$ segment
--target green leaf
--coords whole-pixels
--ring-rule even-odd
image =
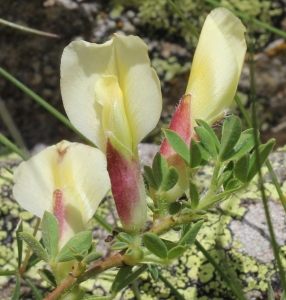
[[[38,269],[38,272],[41,277],[48,283],[52,286],[54,287],[58,287],[57,286],[56,280],[53,274],[50,270],[43,268],[42,269]]]
[[[116,239],[120,241],[120,242],[124,242],[128,244],[131,244],[133,242],[133,238],[128,234],[124,232],[119,233],[116,237]]]
[[[20,219],[19,223],[16,230],[16,239],[17,243],[18,257],[18,266],[19,270],[22,264],[22,260],[23,246],[23,242],[21,238],[20,240],[19,233],[23,231],[23,226],[22,219]]]
[[[268,296],[268,300],[275,300],[274,293],[272,288],[271,283],[268,282],[268,294],[267,292]]]
[[[34,295],[36,300],[42,300],[43,298],[42,294],[41,293],[37,288],[28,278],[24,278],[24,279],[28,285],[31,289]]]
[[[167,248],[162,240],[156,235],[152,233],[145,233],[143,236],[143,242],[147,249],[154,254],[159,257],[163,259],[167,258]]]
[[[42,221],[41,225],[43,242],[47,251],[51,255],[51,259],[53,259],[56,257],[58,249],[59,237],[59,225],[57,220],[56,217],[47,211],[45,211]]]
[[[165,245],[168,251],[169,250],[173,248],[173,247],[177,246],[177,243],[164,239],[161,239]]]
[[[120,291],[120,287],[122,283],[129,275],[132,270],[133,266],[124,266],[120,268],[116,275],[110,290],[111,293],[118,293]]]
[[[233,153],[228,159],[229,160],[234,160],[239,158],[246,153],[252,150],[255,144],[254,135],[254,129],[248,129],[242,133],[236,145],[234,146]]]
[[[124,242],[117,242],[113,244],[110,248],[112,250],[121,250],[125,249],[129,247],[129,244]]]
[[[237,162],[235,163],[234,168],[234,173],[237,178],[242,182],[245,183],[247,182],[247,178],[249,165],[250,156],[249,153],[246,153],[246,154],[239,158]]]
[[[275,139],[271,139],[265,144],[261,145],[258,147],[259,159],[259,165],[258,167],[257,158],[257,151],[254,151],[251,156],[250,159],[248,176],[247,181],[250,182],[257,173],[259,168],[261,168],[263,164],[266,160],[271,152],[275,144]]]
[[[38,240],[31,235],[27,233],[23,232],[19,232],[19,237],[27,243],[36,255],[46,262],[47,262],[50,260],[50,256],[45,250]]]
[[[169,212],[172,216],[173,215],[179,212],[180,211],[182,206],[181,207],[181,203],[177,202],[174,202],[170,204],[169,207]]]
[[[147,180],[149,186],[154,189],[157,190],[158,190],[158,188],[155,178],[154,179],[152,168],[148,166],[144,166],[144,174],[143,174]]]
[[[188,245],[192,245],[195,241],[197,235],[201,227],[204,222],[204,220],[201,220],[194,224],[189,230],[181,239],[179,243],[179,245],[183,246]]]
[[[199,166],[202,160],[202,157],[201,148],[196,140],[192,138],[191,140],[190,147],[190,168],[195,168]]]
[[[281,296],[280,300],[286,300],[286,294],[284,290]]]
[[[222,130],[221,147],[219,153],[219,157],[221,161],[224,161],[234,154],[233,150],[239,139],[241,134],[242,128],[241,120],[237,117],[235,116],[231,116],[227,118],[226,118],[225,122],[224,122]]]
[[[194,127],[195,131],[199,137],[202,144],[205,149],[211,156],[211,157],[216,158],[217,156],[217,151],[215,143],[211,135],[205,128],[201,127]]]
[[[88,263],[95,261],[101,257],[103,256],[103,254],[99,252],[92,252],[90,253],[86,256],[84,257],[83,262]]]
[[[178,181],[179,177],[178,171],[172,165],[168,170],[168,171],[165,177],[164,178],[160,188],[160,190],[164,191],[168,191],[172,189],[175,186]]]
[[[11,300],[19,300],[20,298],[20,278],[19,274],[16,274],[16,284],[11,297]]]
[[[131,248],[127,249],[127,250],[124,255],[125,256],[132,256],[134,254],[134,250]]]
[[[233,179],[231,179],[227,184],[224,190],[226,191],[230,191],[237,188],[238,187],[242,185],[242,182],[239,180],[235,178]]]
[[[188,166],[189,164],[189,150],[185,142],[184,141],[178,134],[171,130],[167,129],[165,129],[164,132],[166,138],[170,145],[179,156],[185,161]]]
[[[205,166],[209,161],[211,157],[211,156],[208,151],[204,148],[201,142],[197,142],[198,147],[199,146],[202,158],[200,164],[200,166]]]
[[[219,151],[220,147],[220,143],[217,136],[214,131],[209,124],[204,121],[205,120],[198,119],[197,121],[196,119],[197,124],[202,127],[206,129],[210,134],[211,135],[214,142],[218,151]]]
[[[224,189],[225,188],[228,182],[234,177],[233,174],[234,165],[233,161],[230,161],[227,165],[222,175],[222,178],[220,179],[223,184]]]
[[[188,249],[188,245],[185,246],[179,245],[175,247],[168,251],[168,256],[167,256],[169,260],[176,258],[180,256]]]
[[[168,171],[168,165],[165,158],[158,152],[155,156],[155,157],[152,164],[152,168],[154,179],[158,188],[159,189],[162,183],[163,179],[166,175]]]
[[[148,266],[151,276],[155,282],[158,278],[159,272],[157,266],[153,264],[149,264]]]
[[[189,185],[189,189],[191,204],[191,209],[194,210],[198,207],[199,201],[199,194],[197,185],[194,181],[190,181]]]
[[[77,253],[81,253],[84,250],[88,250],[90,247],[92,243],[92,232],[90,231],[83,231],[78,233],[67,242],[60,251],[55,260],[58,262],[62,262],[69,261],[73,260],[74,258],[73,252],[70,249],[71,246]]]
[[[191,224],[183,224],[181,230],[181,236],[183,236],[190,230],[191,226]],[[169,248],[168,249],[169,251]]]

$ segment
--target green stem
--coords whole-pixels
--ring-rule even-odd
[[[222,166],[221,162],[218,159],[215,163],[215,166],[212,177],[211,182],[210,188],[206,196],[206,198],[208,197],[217,191],[217,187],[218,179]]]
[[[205,0],[203,1],[207,2],[216,7],[224,7],[228,9],[234,14],[240,18],[241,18],[247,21],[250,21],[259,26],[269,31],[279,35],[285,38],[286,37],[286,33],[285,32],[274,27],[270,25],[260,21],[247,15],[243,13],[230,8],[226,5],[224,5],[216,1],[212,0]]]
[[[159,271],[158,270],[158,278],[170,289],[172,293],[176,298],[176,299],[181,300],[185,300],[185,299],[177,290]]]
[[[215,205],[219,204],[222,200],[222,199],[230,197],[232,194],[244,189],[247,187],[248,183],[243,185],[229,191],[225,191],[214,196],[208,197],[203,198],[200,202],[198,207],[197,210],[205,210],[215,206]]]
[[[14,140],[18,146],[24,153],[28,154],[28,150],[27,149],[24,141],[9,111],[6,106],[4,101],[3,101],[0,96],[0,115],[2,119],[9,131]]]
[[[256,161],[258,170],[258,185],[260,188],[263,203],[267,222],[268,227],[275,258],[279,271],[280,278],[284,292],[286,289],[286,282],[285,273],[279,252],[279,248],[276,240],[272,222],[268,205],[268,203],[265,191],[264,182],[260,166],[260,158],[258,154]],[[255,151],[258,153],[258,148],[260,143],[257,130],[258,128],[258,124],[256,108],[256,100],[257,102],[256,93],[256,88],[254,76],[255,76],[254,71],[253,47],[253,45],[250,38],[250,69],[251,91],[252,113],[252,117],[254,128],[255,147]],[[250,30],[251,32],[251,27]]]
[[[28,95],[34,100],[48,111],[57,118],[69,128],[82,138],[83,140],[89,144],[94,147],[96,147],[95,144],[78,131],[70,122],[66,117],[59,112],[52,106],[46,102],[46,101],[31,90],[2,68],[0,66],[0,74],[2,75],[11,82]]]
[[[203,253],[209,262],[213,265],[215,269],[223,279],[224,279],[228,286],[236,297],[237,299],[242,300],[246,300],[246,299],[242,293],[238,290],[236,285],[232,282],[231,278],[226,274],[216,262],[213,258],[203,246],[196,240],[195,243],[196,247]]]
[[[30,256],[32,251],[33,250],[29,247],[26,253],[25,258],[21,267],[19,270],[20,277],[21,276],[23,276],[26,271],[29,261]],[[33,232],[33,236],[35,237],[39,228],[41,221],[41,220],[38,216],[37,221]]]
[[[266,161],[266,165],[269,171],[270,176],[279,196],[280,200],[281,201],[285,212],[286,212],[286,201],[284,197],[284,195],[278,182],[277,178],[270,162],[268,158]],[[235,95],[235,100],[247,123],[247,124],[250,128],[253,127],[252,122],[240,99],[238,96],[239,95]],[[259,146],[261,143],[260,138],[259,140]]]
[[[0,24],[8,26],[12,28],[20,30],[26,32],[30,33],[47,37],[56,38],[60,38],[60,35],[55,34],[42,31],[37,30],[27,27],[23,26],[7,21],[0,18]]]
[[[107,232],[111,233],[112,231],[112,226],[105,221],[106,220],[102,218],[99,214],[95,213],[93,217]]]
[[[137,300],[141,300],[140,289],[139,291],[138,285],[138,281],[136,280],[135,279],[132,283],[132,287],[131,287],[134,294],[135,299]]]
[[[187,19],[177,6],[176,6],[172,0],[167,0],[167,1],[169,4],[173,9],[180,17],[186,25],[188,28],[197,39],[199,38],[199,34],[196,29]]]
[[[28,154],[27,154],[22,151],[14,144],[3,135],[0,132],[0,143],[1,143],[17,154],[24,160],[30,159],[29,158]]]
[[[252,128],[252,123],[251,119],[248,114],[238,95],[239,94],[235,94],[234,98],[241,112],[247,123],[248,127]]]
[[[16,275],[17,274],[17,270],[0,270],[0,276],[5,276]]]

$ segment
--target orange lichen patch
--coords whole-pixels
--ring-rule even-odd
[[[285,53],[286,49],[286,44],[284,40],[279,40],[275,42],[277,43],[272,44],[274,45],[273,46],[267,47],[265,51],[268,56],[273,56],[283,53],[281,54]]]
[[[117,24],[117,28],[122,28],[123,26],[123,22],[119,21]]]

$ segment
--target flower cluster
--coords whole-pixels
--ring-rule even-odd
[[[135,237],[145,226],[147,218],[147,194],[142,177],[139,163],[137,146],[141,141],[156,125],[161,114],[162,102],[160,83],[155,71],[150,65],[147,46],[139,37],[115,35],[111,40],[101,45],[80,41],[71,42],[64,50],[61,63],[61,88],[64,106],[71,123],[83,134],[97,145],[98,149],[83,145],[64,141],[47,149],[20,165],[14,176],[15,185],[13,191],[16,200],[25,208],[41,218],[45,211],[53,213],[57,218],[60,228],[60,248],[76,233],[82,231],[87,221],[92,217],[104,195],[111,188],[120,220],[125,231]],[[234,96],[243,64],[246,47],[244,35],[245,28],[239,20],[226,9],[220,8],[211,12],[205,21],[194,57],[187,89],[175,112],[169,128],[175,132],[189,145],[192,138],[198,139],[194,131],[197,119],[201,119],[212,125],[222,119]],[[187,166],[165,139],[160,150],[169,166],[175,167],[179,175],[178,183],[166,194],[170,201],[174,201],[188,189]]]

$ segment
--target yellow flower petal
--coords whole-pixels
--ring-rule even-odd
[[[70,120],[75,127],[105,152],[106,142],[106,133],[102,125],[102,116],[98,107],[98,98],[96,94],[95,88],[104,89],[98,87],[98,79],[104,76],[115,76],[122,94],[123,104],[129,129],[131,133],[132,148],[131,151],[135,151],[138,143],[154,128],[158,121],[160,116],[162,104],[160,85],[158,78],[154,70],[150,66],[150,61],[147,54],[147,46],[140,38],[133,36],[124,37],[126,36],[115,35],[113,39],[102,45],[92,44],[82,41],[75,41],[65,48],[62,58],[61,67],[61,87],[63,100],[65,109]]]
[[[115,138],[128,149],[132,149],[132,138],[131,133],[126,114],[124,106],[124,102],[123,95],[118,83],[117,77],[113,76],[101,76],[96,82],[95,87],[96,109],[98,110],[98,114],[101,118],[101,122],[104,134],[107,140],[110,131]]]
[[[219,8],[212,11],[207,17],[202,30],[197,48],[194,57],[189,81],[186,92],[192,95],[191,115],[193,127],[196,125],[195,119],[202,119],[211,124],[218,120],[221,116],[224,110],[229,107],[234,97],[243,63],[246,49],[246,44],[244,36],[245,28],[241,21],[225,8]]]
[[[27,161],[22,162],[14,174],[14,182],[13,193],[15,198],[23,208],[33,213],[37,216],[41,218],[46,210],[53,213],[54,207],[54,192],[59,189],[64,195],[66,210],[71,217],[69,219],[84,224],[92,217],[100,202],[110,187],[110,181],[106,169],[106,159],[103,153],[99,150],[91,147],[76,143],[70,143],[66,141],[62,141],[61,143],[47,148]],[[69,224],[73,227],[75,225]]]

